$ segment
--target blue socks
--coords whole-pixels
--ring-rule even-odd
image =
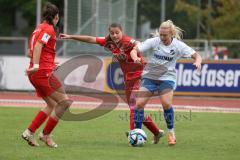
[[[144,119],[144,109],[140,109],[136,108],[134,110],[134,127],[137,128],[141,129],[142,127],[142,123]],[[172,106],[171,108],[164,110],[164,117],[167,124],[167,127],[169,130],[174,128],[174,111]]]
[[[167,124],[167,128],[169,129],[173,129],[174,125],[174,111],[172,106],[171,108],[164,110],[164,117]]]
[[[142,128],[142,124],[144,117],[144,109],[140,109],[136,108],[134,110],[134,127],[140,129]]]

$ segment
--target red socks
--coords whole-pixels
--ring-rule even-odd
[[[44,122],[47,118],[48,116],[45,112],[41,111],[39,111],[37,115],[35,117],[32,122],[29,126],[28,128],[31,132],[35,133],[35,132]],[[58,120],[56,120],[51,117],[50,116],[43,131],[45,135],[46,135],[50,134],[57,124],[58,122]]]
[[[58,120],[53,119],[55,118],[50,117],[49,118],[43,131],[44,136],[45,135],[49,135],[55,127],[57,125],[58,121]]]
[[[133,130],[135,128],[134,125],[134,107],[130,107],[130,118],[129,116],[130,120],[130,125],[129,123],[130,130]]]
[[[143,124],[155,135],[157,135],[159,132],[159,128],[155,125],[150,116],[148,116],[144,119]]]
[[[31,123],[28,128],[31,132],[35,133],[36,129],[37,129],[41,126],[48,116],[45,112],[41,111],[39,111],[37,115],[35,117]]]

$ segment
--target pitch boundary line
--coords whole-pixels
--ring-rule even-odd
[[[174,105],[175,110],[178,111],[186,111],[190,110],[202,112],[223,112],[240,113],[240,108],[230,108],[214,106],[203,106],[185,105]],[[39,106],[36,105],[40,105],[39,107],[45,105],[45,102],[41,100],[32,100],[6,99],[0,99],[0,103],[1,107],[29,107],[27,108],[31,107],[34,108]],[[74,101],[73,106],[72,104],[71,108],[77,108],[86,109],[97,108],[95,107],[101,104],[101,102],[96,102],[78,101]],[[159,104],[147,104],[146,110],[153,110],[162,109],[162,106]],[[120,110],[128,109],[128,107],[126,103],[124,103],[120,102],[115,109]],[[112,103],[107,103],[106,106],[110,106],[115,105]]]

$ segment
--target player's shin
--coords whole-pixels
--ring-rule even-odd
[[[57,106],[56,106],[54,111],[55,113],[56,118],[54,119],[60,119],[63,115],[66,110],[69,109],[69,108],[73,102],[72,100],[64,100],[60,102],[59,102]]]
[[[31,123],[28,128],[32,133],[35,133],[36,129],[38,129],[44,122],[46,120],[48,115],[44,112],[43,111],[39,111],[37,115],[35,117]]]
[[[173,131],[174,125],[174,112],[173,107],[171,107],[167,109],[164,109],[164,117],[167,125],[168,131]]]
[[[144,108],[135,108],[134,111],[134,124],[135,126],[133,127],[141,129],[142,128],[142,124],[144,117]]]
[[[58,103],[54,110],[54,111],[49,118],[43,131],[44,136],[45,135],[49,135],[56,126],[60,118],[61,118],[65,111],[66,110],[69,108],[72,103],[72,101],[70,100],[63,100],[63,101]]]
[[[129,124],[130,130],[133,130],[134,128],[134,113],[135,109],[134,111],[134,106],[130,106],[130,110],[129,121],[130,119]]]

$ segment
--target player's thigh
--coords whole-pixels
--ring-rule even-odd
[[[136,104],[138,108],[144,108],[146,104],[153,94],[153,93],[149,91],[149,90],[144,87],[142,87],[137,91],[137,95]]]
[[[56,106],[57,104],[57,102],[49,96],[45,97],[43,99],[46,103],[49,108],[52,108]]]
[[[160,98],[163,108],[166,109],[170,108],[172,106],[173,96],[173,90],[169,90],[169,91],[164,93],[160,95]]]
[[[160,81],[159,86],[159,90],[160,98],[163,108],[166,109],[172,106],[173,97],[173,93],[176,87],[176,83],[174,81],[166,80],[162,80],[164,81]]]
[[[140,83],[140,79],[133,79],[135,80],[131,80],[125,81],[125,94],[127,101],[128,104],[130,105],[134,105],[136,102],[137,92],[139,89],[141,84]]]

